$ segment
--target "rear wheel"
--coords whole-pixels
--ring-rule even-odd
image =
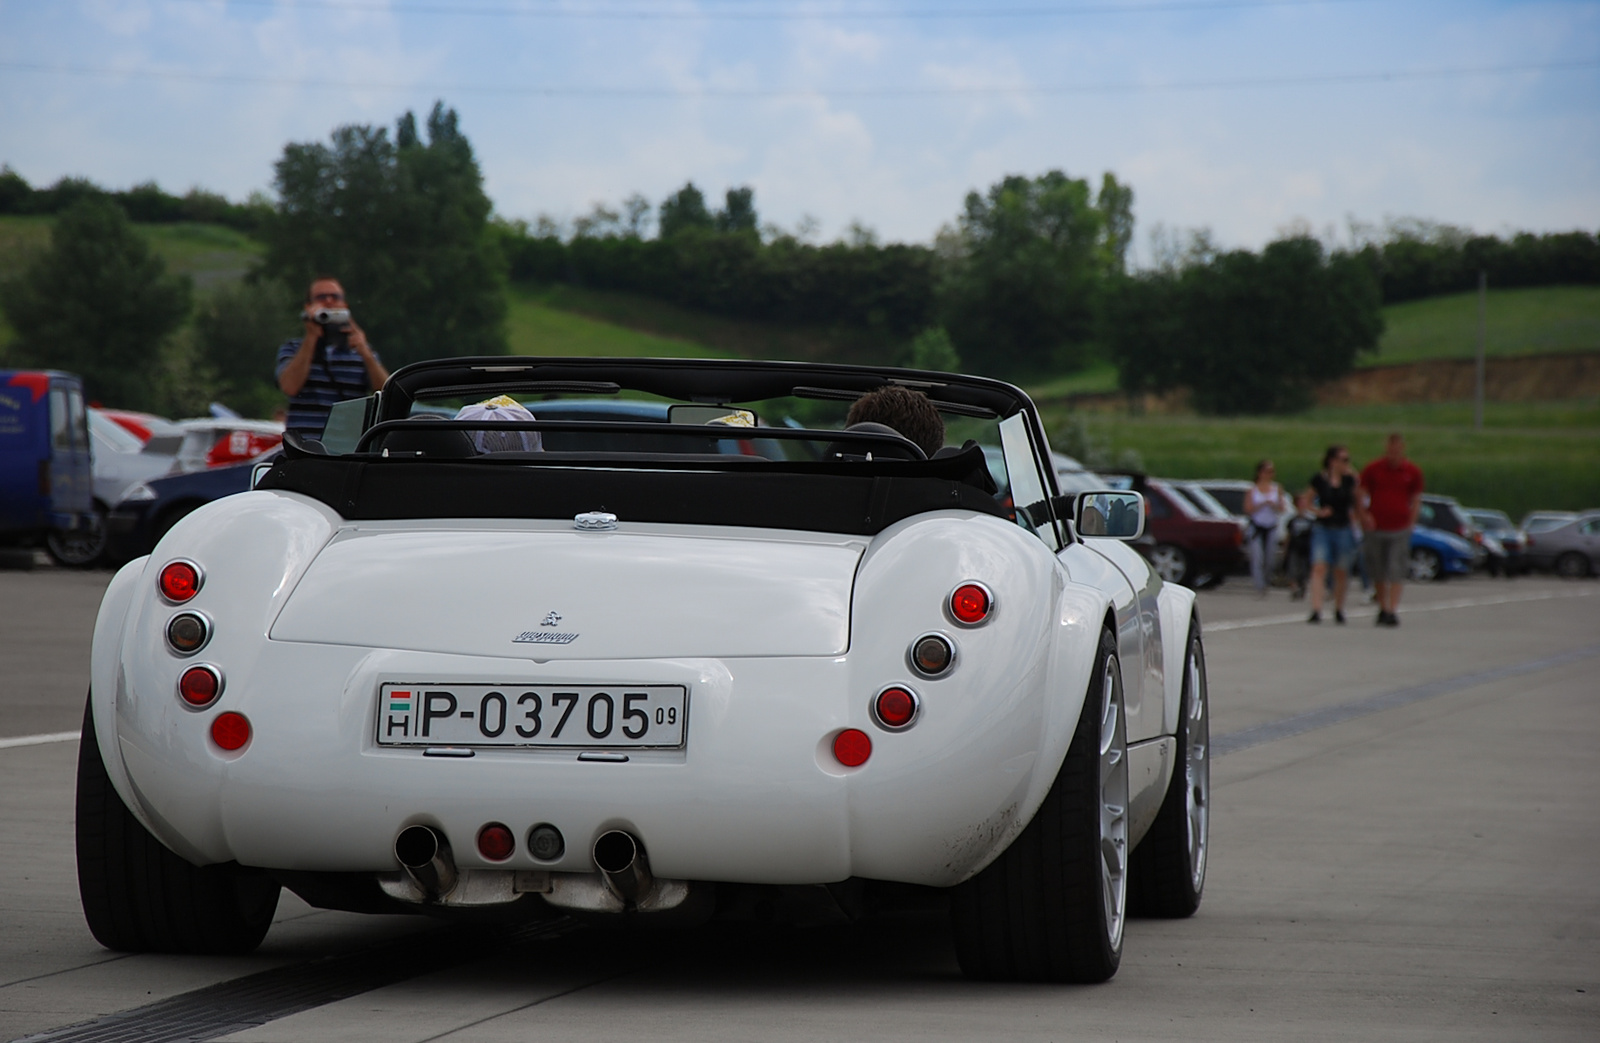
[[[1573,551],[1568,551],[1555,560],[1555,572],[1565,578],[1584,578],[1590,573],[1590,564],[1588,560],[1583,554]]]
[[[1185,659],[1174,772],[1158,816],[1130,859],[1130,909],[1137,915],[1172,918],[1188,917],[1198,909],[1203,891],[1208,853],[1210,788],[1209,771],[1209,704],[1204,653],[1197,623],[1191,622]]]
[[[97,504],[91,511],[86,525],[74,530],[51,530],[46,537],[46,548],[52,559],[59,565],[78,568],[92,567],[100,561],[106,549],[107,537],[104,510]]]
[[[1093,983],[1112,978],[1120,962],[1127,903],[1127,813],[1129,785],[1121,677],[1112,633],[1102,633],[1095,666],[1074,737],[1056,779],[1034,819],[995,862],[953,891],[952,904],[953,931],[959,963],[967,976],[983,979]]]
[[[1182,583],[1189,570],[1189,565],[1186,553],[1181,548],[1168,544],[1159,544],[1150,551],[1150,562],[1157,573],[1165,582]]]
[[[107,948],[124,951],[200,954],[239,954],[254,950],[265,936],[277,906],[280,886],[265,873],[232,863],[199,867],[179,858],[152,836],[126,807],[113,786],[102,762],[91,711],[86,709],[79,754],[76,805],[76,845],[80,898],[89,928],[96,939]]]
[[[1444,579],[1444,574],[1442,561],[1438,553],[1426,547],[1416,547],[1410,551],[1409,578],[1414,581],[1421,582]]]

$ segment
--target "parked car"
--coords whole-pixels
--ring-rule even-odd
[[[98,518],[93,509],[92,451],[81,382],[74,374],[51,370],[0,370],[0,547],[29,548],[43,544],[55,559],[72,559],[80,543],[99,541]]]
[[[1593,575],[1600,570],[1600,510],[1573,515],[1564,525],[1529,533],[1525,552],[1529,566],[1551,570],[1562,577],[1577,578]]]
[[[114,422],[139,439],[141,444],[147,443],[154,435],[177,435],[182,431],[175,422],[163,417],[143,412],[97,406],[92,407],[102,416]]]
[[[621,924],[706,918],[784,892],[867,907],[914,892],[949,903],[955,952],[964,971],[983,979],[1102,981],[1118,969],[1130,893],[1149,916],[1188,916],[1201,902],[1209,844],[1209,699],[1193,593],[1162,580],[1126,543],[1145,527],[1145,499],[1132,493],[1060,496],[1038,414],[1023,391],[990,379],[882,368],[769,362],[498,357],[425,361],[399,369],[374,399],[335,405],[331,430],[353,415],[359,435],[348,453],[292,436],[256,488],[194,510],[110,582],[97,625],[78,781],[77,855],[85,918],[102,945],[126,951],[248,952],[263,939],[284,885],[320,907],[485,918],[564,910]],[[980,421],[1003,452],[1014,510],[1003,510],[979,444],[932,456],[891,431],[763,427],[777,454],[705,452],[705,440],[741,442],[728,428],[637,420],[443,421],[412,416],[413,402],[615,388],[700,407],[780,408],[787,398],[841,399],[912,380],[950,414]],[[471,433],[564,433],[564,450],[481,452]]]
[[[240,463],[257,457],[275,448],[281,443],[284,425],[275,421],[208,417],[178,421],[175,432],[154,435],[146,442],[146,452],[171,456],[176,460],[174,471],[187,472]]]
[[[1244,535],[1236,520],[1212,517],[1166,481],[1141,475],[1123,475],[1131,489],[1144,495],[1148,503],[1147,530],[1152,542],[1140,547],[1163,580],[1195,587],[1210,586],[1242,568]],[[1119,476],[1109,475],[1114,485]]]
[[[1517,527],[1527,536],[1564,526],[1578,516],[1576,511],[1533,511],[1525,515]]]
[[[1489,568],[1493,574],[1502,571],[1508,576],[1522,574],[1529,568],[1525,557],[1526,537],[1503,511],[1481,508],[1461,508],[1469,520],[1483,535],[1486,541],[1492,540],[1503,550],[1503,557],[1497,558],[1492,552],[1489,561]]]
[[[1413,528],[1410,543],[1409,578],[1415,581],[1441,581],[1452,575],[1471,575],[1483,551],[1474,544],[1448,531],[1419,525]]]
[[[271,458],[281,450],[273,449],[254,460],[220,467],[164,475],[133,485],[105,518],[106,540],[105,557],[112,562],[120,563],[147,554],[178,521],[197,509],[217,499],[249,490],[254,463]]]
[[[1474,548],[1473,567],[1488,567],[1495,574],[1505,569],[1506,553],[1498,541],[1485,537],[1481,530],[1473,524],[1456,498],[1429,493],[1423,495],[1419,508],[1417,526],[1447,532],[1463,539]]]

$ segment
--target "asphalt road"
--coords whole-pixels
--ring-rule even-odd
[[[941,916],[909,912],[851,926],[764,930],[734,924],[684,932],[443,932],[426,920],[322,913],[288,896],[260,952],[237,960],[118,955],[98,948],[83,925],[76,894],[71,829],[75,741],[15,745],[16,738],[77,730],[81,715],[90,627],[106,573],[0,572],[0,1040],[129,1012],[96,1038],[137,1039],[159,1025],[232,1040],[823,1039],[1465,1040],[1600,1039],[1600,1027],[1600,582],[1476,579],[1408,588],[1399,631],[1375,628],[1365,607],[1345,627],[1304,625],[1302,608],[1277,592],[1262,602],[1237,585],[1201,595],[1212,681],[1215,763],[1210,873],[1204,905],[1192,920],[1130,922],[1121,972],[1106,986],[990,986],[960,979]],[[262,1023],[260,997],[298,990],[307,1009]]]

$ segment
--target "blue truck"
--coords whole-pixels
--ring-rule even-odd
[[[72,542],[81,540],[100,522],[92,504],[92,454],[81,378],[58,370],[0,370],[0,548],[30,548],[43,544],[56,558],[69,557]]]

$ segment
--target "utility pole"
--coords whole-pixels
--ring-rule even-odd
[[[1478,284],[1478,333],[1476,351],[1475,391],[1474,406],[1474,430],[1482,431],[1484,419],[1484,397],[1486,356],[1486,293],[1487,277],[1486,270],[1480,269]]]

